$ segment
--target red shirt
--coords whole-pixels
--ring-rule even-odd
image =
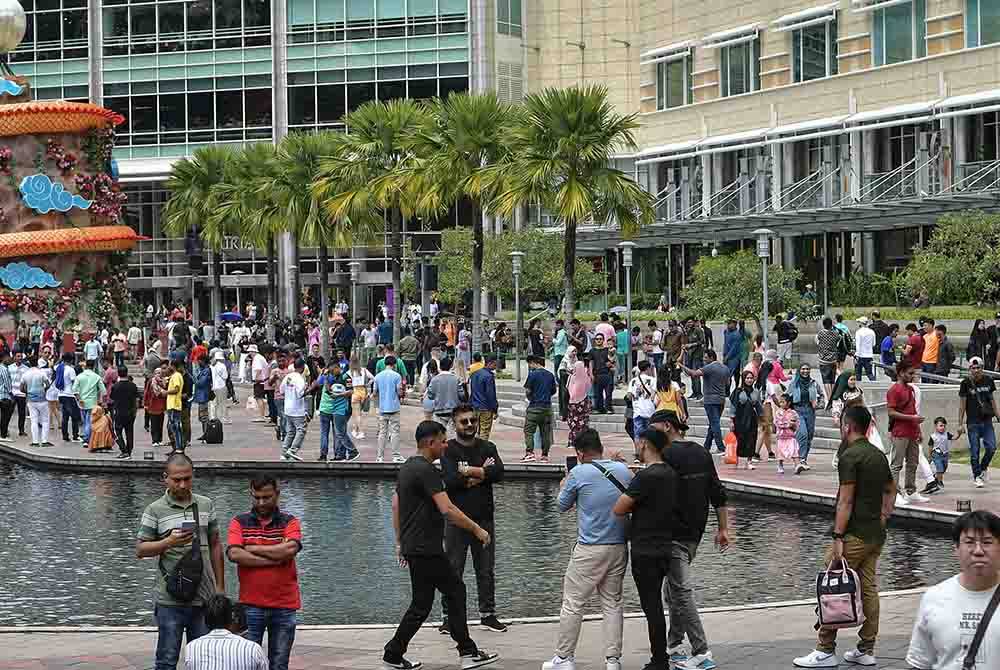
[[[277,566],[255,567],[237,566],[239,585],[239,603],[266,608],[301,609],[301,600],[295,558]],[[301,546],[302,536],[300,522],[296,517],[276,510],[268,524],[264,526],[253,511],[236,516],[229,524],[228,547],[243,547],[253,545],[276,545],[292,539]]]
[[[925,346],[924,338],[918,333],[908,336],[907,343],[912,349],[906,359],[910,364],[918,370],[921,369],[923,353]]]
[[[203,344],[199,344],[192,348],[190,355],[190,361],[193,363],[198,361],[202,355],[208,355],[208,349]]]
[[[889,389],[886,397],[888,409],[907,415],[916,415],[916,401],[914,391],[908,385],[900,383],[894,383]],[[921,439],[920,424],[915,421],[896,418],[890,418],[892,425],[891,436],[917,440]]]

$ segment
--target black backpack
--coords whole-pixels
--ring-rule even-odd
[[[787,330],[786,331],[787,337],[790,342],[794,341],[799,337],[799,332],[796,326],[792,323],[786,323]]]
[[[195,527],[191,548],[178,562],[172,571],[168,573],[164,568],[161,560],[159,564],[160,570],[164,577],[166,589],[169,595],[181,602],[191,602],[197,597],[204,570],[204,564],[200,549],[200,523],[197,503],[193,503],[192,507],[194,515]]]
[[[207,444],[223,444],[223,423],[218,419],[211,419],[205,424],[204,441]]]

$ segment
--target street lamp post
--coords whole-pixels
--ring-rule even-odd
[[[762,260],[762,324],[764,348],[767,349],[769,336],[768,313],[768,268],[771,252],[771,239],[774,235],[774,231],[766,228],[760,228],[753,231],[757,241],[757,256]]]
[[[633,262],[633,250],[636,244],[630,241],[624,241],[618,244],[622,251],[622,263],[625,270],[626,304],[626,316],[628,339],[631,349],[631,331],[632,327],[631,316],[632,303],[631,302],[631,278],[630,273]],[[625,379],[627,383],[631,383],[631,352],[627,351],[625,356],[626,364]]]
[[[519,281],[522,267],[522,260],[525,255],[524,252],[514,251],[509,254],[512,260],[512,266],[514,278],[515,290],[515,318],[516,322],[515,329],[515,381],[521,381],[521,353],[523,322],[520,305],[520,285]]]
[[[230,274],[235,277],[236,291],[236,311],[242,315],[241,288],[241,278],[244,273],[244,271],[236,269],[232,271]]]
[[[358,315],[357,296],[357,283],[359,278],[361,263],[358,261],[350,261],[348,265],[350,271],[351,289],[351,305],[348,311],[349,319],[353,317],[356,324]]]

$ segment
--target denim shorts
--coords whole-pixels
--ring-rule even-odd
[[[946,472],[949,464],[949,454],[943,453],[935,450],[931,452],[931,459],[934,465],[935,473],[942,474]]]

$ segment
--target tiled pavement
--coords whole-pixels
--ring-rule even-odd
[[[813,616],[811,604],[774,608],[713,611],[704,615],[705,628],[712,645],[713,654],[720,667],[744,670],[769,670],[792,667],[791,658],[808,652],[816,642],[812,629]],[[155,633],[145,632],[31,633],[0,633],[0,670],[151,670]],[[392,633],[389,627],[329,630],[299,629],[290,666],[294,670],[306,670],[316,668],[379,669],[381,649]],[[552,656],[558,625],[550,622],[513,625],[504,635],[472,628],[473,637],[482,648],[499,651],[502,657],[494,667],[500,670],[536,670]],[[882,598],[880,628],[884,634],[878,644],[879,667],[885,670],[902,670],[908,639],[919,600],[919,595],[895,595]],[[422,661],[429,670],[459,667],[452,642],[426,627],[414,639],[407,657]],[[639,670],[648,660],[648,645],[644,618],[628,618],[625,625],[623,663],[625,670]],[[590,670],[603,670],[603,650],[600,621],[585,622],[577,652],[578,666]],[[848,650],[855,639],[855,631],[842,631],[840,651]]]

